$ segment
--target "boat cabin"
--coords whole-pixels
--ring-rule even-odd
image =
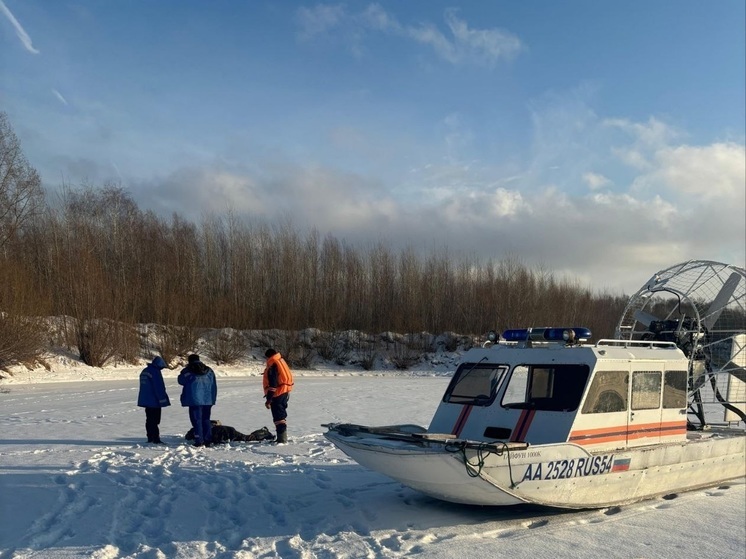
[[[505,331],[499,340],[494,336],[495,343],[469,350],[453,376],[428,429],[432,433],[447,433],[461,439],[494,442],[498,441],[525,442],[530,444],[575,443],[592,452],[679,441],[686,439],[688,359],[674,343],[649,341],[601,340],[594,344],[583,343],[591,337],[587,328],[537,328]]]

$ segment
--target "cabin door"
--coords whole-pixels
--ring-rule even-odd
[[[645,364],[635,363],[631,374],[629,415],[628,419],[627,440],[628,446],[636,446],[652,444],[660,442],[662,411],[661,407],[662,371],[660,366],[654,363]]]

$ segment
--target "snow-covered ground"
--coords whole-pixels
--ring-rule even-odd
[[[500,557],[523,558],[743,558],[746,554],[746,486],[743,481],[618,508],[563,513],[534,507],[500,508],[459,506],[431,499],[354,463],[324,438],[322,423],[345,421],[369,424],[414,423],[427,425],[449,380],[445,371],[366,373],[349,370],[298,371],[289,409],[289,444],[233,443],[212,448],[193,448],[182,439],[189,426],[186,409],[179,407],[176,371],[166,372],[166,383],[173,405],[164,410],[161,429],[164,448],[145,444],[144,411],[136,406],[139,367],[96,369],[81,367],[55,367],[52,371],[20,372],[0,384],[0,558],[297,558]],[[240,367],[218,368],[219,394],[213,417],[244,432],[272,425],[269,411],[263,407],[260,361]]]

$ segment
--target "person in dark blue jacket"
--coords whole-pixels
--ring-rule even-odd
[[[164,444],[160,439],[159,432],[159,426],[161,419],[161,414],[162,408],[170,405],[170,401],[166,391],[165,385],[161,370],[168,367],[161,356],[156,356],[151,363],[146,366],[140,374],[140,386],[137,406],[145,408],[146,418],[145,426],[147,438],[149,443]]]
[[[216,377],[212,369],[203,364],[198,355],[193,354],[188,357],[188,365],[179,373],[178,382],[182,386],[181,403],[183,407],[189,407],[189,418],[194,431],[194,446],[212,446],[210,415],[212,406],[216,403],[217,391]]]

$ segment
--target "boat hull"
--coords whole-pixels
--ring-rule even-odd
[[[579,445],[564,443],[510,448],[507,444],[464,441],[431,435],[427,439],[423,434],[389,428],[381,433],[329,426],[326,437],[358,463],[435,498],[461,504],[504,506],[528,503],[561,508],[599,508],[629,503],[658,496],[715,485],[746,475],[746,435],[719,433],[697,434],[683,442],[653,445],[631,449],[591,453]]]

